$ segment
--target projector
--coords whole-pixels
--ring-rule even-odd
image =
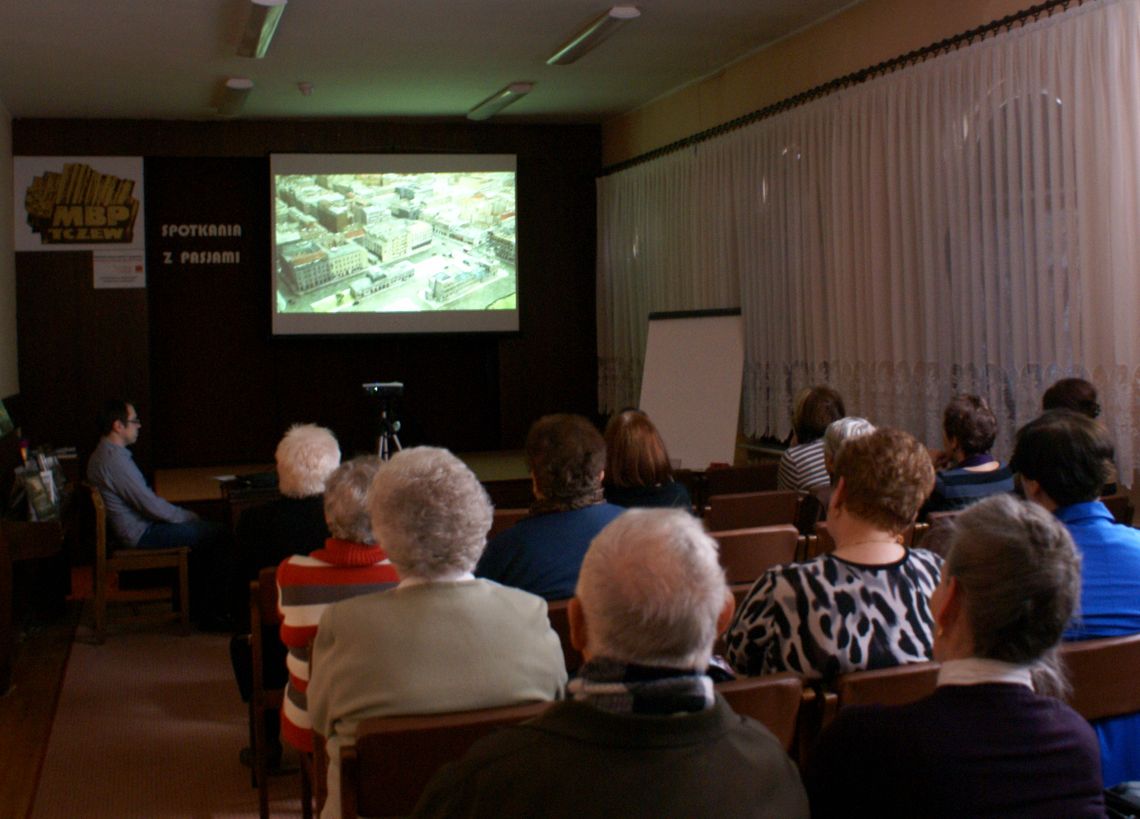
[[[361,385],[366,394],[382,398],[389,398],[402,396],[404,391],[404,386],[402,382],[369,382]]]

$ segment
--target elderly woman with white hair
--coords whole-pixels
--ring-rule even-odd
[[[306,555],[292,555],[281,563],[276,574],[281,615],[280,640],[289,651],[286,661],[289,677],[281,713],[281,732],[284,739],[300,751],[312,753],[312,730],[307,708],[307,691],[309,675],[309,648],[316,636],[320,618],[327,607],[335,602],[393,587],[399,580],[398,574],[381,547],[374,543],[367,500],[368,492],[381,464],[377,455],[360,456],[340,465],[327,480],[324,496],[325,517],[331,534],[322,547]]]
[[[329,535],[325,520],[322,497],[327,478],[340,464],[341,453],[336,438],[330,430],[309,423],[290,427],[277,446],[275,457],[280,498],[270,503],[248,509],[242,515],[235,530],[244,568],[244,583],[254,579],[261,568],[275,566],[291,554],[307,554],[321,546]]]
[[[419,446],[399,452],[380,467],[369,493],[369,508],[374,537],[398,571],[401,581],[397,588],[352,598],[330,606],[321,618],[314,646],[308,702],[314,730],[326,738],[329,761],[328,794],[322,817],[339,817],[339,748],[353,743],[358,721],[375,716],[452,712],[556,699],[567,678],[560,641],[549,625],[546,603],[535,595],[474,577],[472,571],[485,546],[492,515],[490,498],[471,470],[447,450]]]
[[[1064,684],[1054,654],[1080,597],[1080,559],[1062,522],[1040,507],[1001,494],[981,501],[959,514],[941,578],[929,601],[935,619],[934,658],[941,662],[935,693],[909,705],[845,707],[822,737],[804,772],[814,816],[925,816],[1104,817],[1097,737],[1087,722],[1060,699]]]
[[[328,477],[340,464],[340,448],[331,430],[310,423],[291,426],[276,448],[276,469],[281,497],[269,503],[244,510],[236,528],[237,552],[233,576],[229,579],[231,606],[239,632],[249,632],[248,584],[257,578],[261,569],[277,565],[291,554],[307,554],[322,546],[330,534],[324,516],[322,494]],[[262,633],[265,681],[269,688],[283,688],[287,680],[285,667],[286,649],[278,638],[276,626],[265,626]],[[252,683],[252,659],[246,634],[238,633],[231,641],[230,652],[236,680],[243,700],[249,701]],[[275,710],[265,716],[270,769],[279,767],[282,754],[279,732],[281,723]],[[240,754],[242,764],[251,764],[251,750],[245,747]]]

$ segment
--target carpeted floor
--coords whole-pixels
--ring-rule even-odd
[[[182,637],[164,627],[110,634],[103,645],[93,645],[85,625],[81,625],[72,649],[31,815],[37,819],[73,819],[79,817],[118,819],[156,819],[167,817],[244,819],[257,816],[257,791],[251,787],[249,771],[238,763],[238,752],[247,742],[246,709],[238,697],[228,659],[228,636],[199,634]],[[300,817],[299,780],[295,775],[270,779],[272,816]]]

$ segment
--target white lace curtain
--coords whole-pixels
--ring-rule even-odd
[[[1108,0],[1085,5],[599,180],[598,316],[600,408],[605,412],[637,402],[648,312],[740,306],[747,343],[742,416],[746,434],[787,434],[792,397],[802,386],[828,382],[842,391],[850,413],[909,430],[931,445],[941,444],[941,409],[956,391],[983,394],[999,416],[998,457],[1008,457],[1015,428],[1039,413],[1041,393],[1057,378],[1078,374],[1096,384],[1116,446],[1120,474],[1129,484],[1140,435],[1140,330],[1140,0]]]

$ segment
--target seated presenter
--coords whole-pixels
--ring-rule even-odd
[[[172,504],[160,497],[148,486],[129,449],[138,439],[142,422],[133,403],[122,399],[110,399],[104,403],[98,418],[101,437],[87,465],[87,480],[98,489],[105,504],[110,536],[123,548],[160,549],[190,546],[190,604],[192,617],[203,630],[227,630],[232,626],[228,603],[231,541],[227,528],[215,522],[202,520],[193,512]]]

